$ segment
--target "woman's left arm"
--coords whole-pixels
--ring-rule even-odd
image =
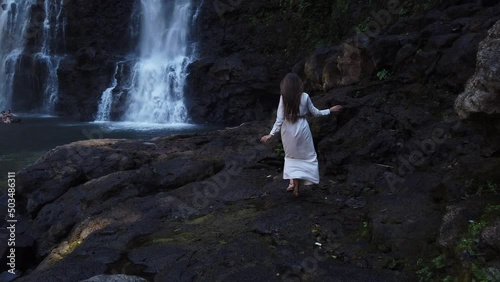
[[[307,96],[307,102],[306,100],[308,110],[314,117],[328,115],[332,112],[331,111],[330,109],[320,110],[317,109],[312,102],[308,94]]]

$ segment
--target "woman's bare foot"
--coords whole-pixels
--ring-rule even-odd
[[[293,196],[296,198],[300,197],[299,196],[300,179],[294,179],[293,182],[294,183]]]
[[[290,182],[288,187],[287,188],[286,192],[287,190],[287,192],[294,191],[294,188],[295,186],[293,182]]]

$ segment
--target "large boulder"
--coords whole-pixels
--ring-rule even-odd
[[[323,89],[323,80],[324,76],[323,72],[325,68],[325,64],[329,61],[331,62],[333,58],[335,58],[339,51],[340,51],[338,47],[321,47],[314,51],[306,60],[304,66],[304,71],[308,82],[314,90],[319,90]]]
[[[329,47],[323,47],[318,49],[310,56],[306,60],[304,66],[304,73],[308,84],[315,90],[327,91],[337,86],[351,85],[371,76],[375,70],[376,64],[366,47],[361,44],[357,44],[356,39],[348,39],[339,46]]]
[[[350,85],[359,82],[363,79],[371,76],[374,71],[376,67],[375,62],[371,56],[367,52],[367,50],[356,46],[348,42],[346,42],[341,45],[341,49],[337,57],[337,65],[341,75],[341,78],[338,85]]]
[[[476,72],[469,80],[466,85],[465,91],[459,95],[455,102],[455,109],[461,118],[467,118],[472,113],[482,112],[487,114],[500,113],[500,20],[489,30],[489,36],[479,44],[479,49],[477,56]]]

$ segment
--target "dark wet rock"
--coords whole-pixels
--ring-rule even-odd
[[[478,12],[481,8],[477,3],[469,3],[471,4],[466,4],[455,6],[453,6],[445,10],[444,13],[448,18],[453,19],[461,18],[465,17],[469,17],[473,15]]]
[[[369,78],[373,73],[376,67],[376,64],[373,59],[368,53],[367,49],[360,48],[355,46],[348,43],[341,44],[341,48],[337,56],[337,64],[340,75],[338,85],[349,85],[357,83],[364,79]],[[324,90],[328,90],[328,88],[324,86]]]
[[[496,219],[492,224],[488,226],[482,231],[481,235],[481,239],[482,239],[484,243],[498,251],[500,251],[500,221]]]
[[[393,25],[389,26],[387,30],[384,34],[387,35],[395,35],[402,34],[408,30],[415,28],[415,30],[421,29],[438,20],[441,15],[441,11],[434,10],[424,15],[419,15],[414,17],[404,18],[398,19]]]
[[[305,62],[304,69],[305,74],[307,78],[307,82],[311,85],[313,90],[319,90],[323,89],[323,73],[325,66],[326,60],[332,57],[336,56],[339,51],[339,48],[332,48],[325,47],[317,49],[313,54],[311,54]]]
[[[476,59],[479,42],[485,38],[484,34],[480,33],[473,33],[464,35],[455,41],[452,47],[444,51],[436,67],[437,74],[444,76],[448,76],[447,81],[448,84],[454,87],[460,88],[474,72],[474,67],[476,63]]]
[[[143,271],[147,273],[152,273],[156,274],[169,269],[175,265],[177,261],[187,254],[188,250],[183,249],[166,245],[170,241],[166,237],[163,242],[159,238],[156,243],[153,240],[152,245],[133,249],[128,255],[129,259],[134,263],[140,265],[145,265],[147,268]]]
[[[342,80],[342,75],[339,69],[338,68],[338,59],[336,55],[329,57],[325,62],[322,75],[322,81],[323,85],[322,89],[323,91],[327,91],[331,89],[340,84],[341,78]]]
[[[80,281],[81,282],[147,282],[147,280],[140,277],[121,274],[118,274],[114,275],[99,275]]]
[[[463,234],[467,232],[471,220],[476,220],[480,212],[479,206],[472,204],[467,205],[462,205],[448,206],[446,209],[446,213],[443,217],[443,221],[440,230],[439,243],[442,247],[452,249],[457,245],[463,236]]]
[[[22,277],[15,281],[26,282],[49,281],[75,281],[75,282],[90,278],[94,276],[102,274],[106,270],[106,266],[101,263],[93,261],[72,259],[73,260],[66,260],[57,262],[56,266],[46,270],[36,272],[36,275],[31,275]]]
[[[405,34],[381,36],[373,40],[373,41],[369,46],[369,50],[375,62],[375,67],[378,68],[392,66],[394,62],[395,56],[402,47],[407,44],[411,44],[415,43],[418,38],[416,34],[412,33],[405,33]]]
[[[64,36],[58,34],[53,36],[60,39],[53,42],[51,49],[52,55],[61,58],[57,69],[59,98],[55,107],[55,113],[81,120],[91,120],[96,111],[98,102],[102,93],[109,85],[116,63],[133,50],[137,39],[129,29],[136,26],[138,17],[132,15],[135,1],[112,1],[91,3],[83,6],[75,0],[61,2],[61,18],[64,17]],[[43,103],[42,95],[45,91],[49,69],[46,60],[37,58],[36,54],[41,50],[45,11],[45,5],[43,1],[38,1],[31,6],[29,12],[31,16],[30,27],[31,36],[27,37],[25,51],[18,65],[13,84],[14,102],[12,106],[19,111],[32,112],[41,110]],[[60,25],[62,22],[54,22],[60,17],[55,15],[47,20],[50,25]]]
[[[395,64],[399,65],[401,64],[413,55],[414,55],[417,50],[417,48],[412,44],[405,44],[407,45],[402,46],[400,50],[397,53],[395,60]]]
[[[469,79],[463,93],[459,95],[455,103],[455,109],[462,118],[466,118],[472,113],[483,112],[489,114],[500,113],[500,94],[499,79],[500,75],[499,70],[500,55],[498,51],[500,48],[499,38],[500,40],[500,20],[489,31],[489,37],[480,43],[477,55],[477,61],[476,70],[473,77]]]
[[[346,205],[350,207],[351,208],[361,208],[365,206],[366,206],[366,200],[362,198],[352,198],[346,201]]]
[[[439,50],[443,48],[447,48],[452,46],[453,42],[461,36],[457,34],[444,34],[446,35],[441,35],[433,36],[429,38],[427,43],[423,50],[426,51],[432,51]]]

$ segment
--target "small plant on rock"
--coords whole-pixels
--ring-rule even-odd
[[[285,155],[284,149],[282,144],[280,144],[282,143],[278,144],[274,151],[275,151],[276,155],[279,157],[284,157]]]
[[[382,70],[378,72],[377,71],[377,75],[378,79],[382,81],[387,79],[390,75],[389,71],[388,71],[385,69]]]

